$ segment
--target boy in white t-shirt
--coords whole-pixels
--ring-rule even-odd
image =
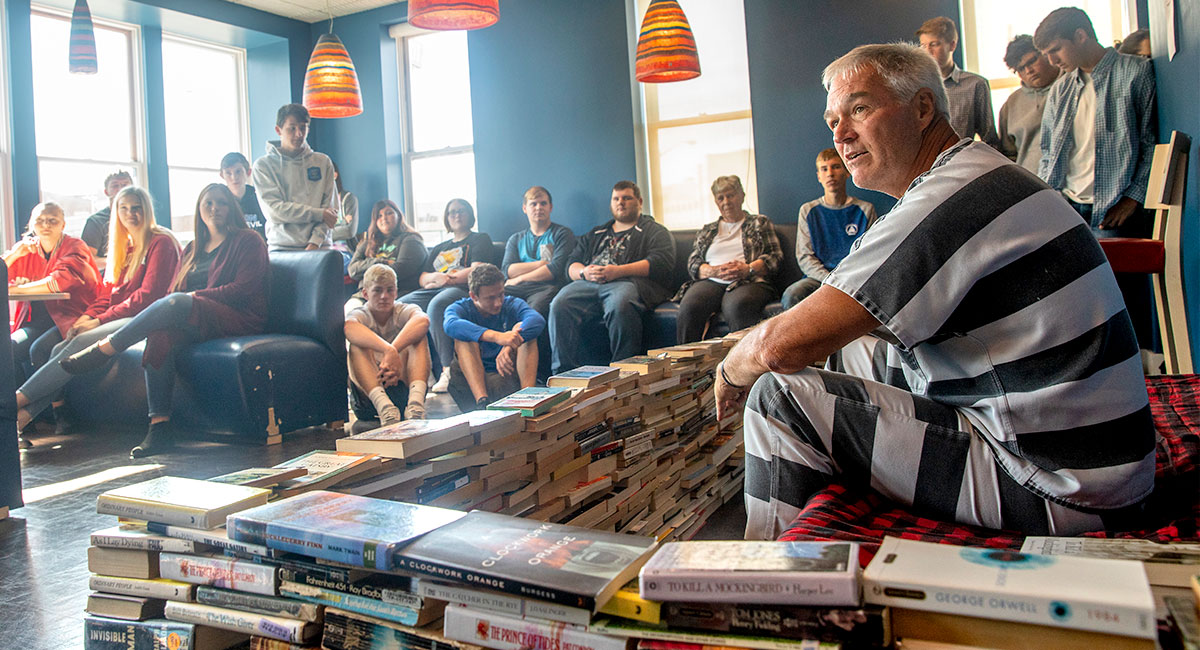
[[[427,338],[429,318],[418,306],[397,301],[397,276],[388,265],[376,264],[366,270],[363,281],[366,304],[347,312],[344,331],[348,344],[348,360],[353,409],[362,426],[355,426],[356,430],[368,430],[377,418],[383,426],[407,419],[424,419],[425,410],[424,403],[431,361]],[[403,418],[396,403],[406,403]]]

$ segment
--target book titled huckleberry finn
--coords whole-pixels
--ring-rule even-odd
[[[463,517],[464,513],[446,509],[322,491],[313,491],[241,512],[227,520],[227,531],[230,538],[248,543],[263,544],[269,548],[342,563],[381,570],[391,569],[393,556],[397,548],[415,538]]]
[[[643,598],[667,602],[689,601],[698,602],[758,603],[806,605],[859,605],[860,591],[857,543],[843,542],[694,541],[665,543],[640,571],[640,593]]]

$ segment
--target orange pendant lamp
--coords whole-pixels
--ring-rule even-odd
[[[76,0],[71,19],[69,50],[69,73],[94,74],[98,72],[97,53],[94,29],[89,8],[85,0]]]
[[[303,94],[303,103],[313,118],[337,118],[357,116],[363,112],[361,92],[353,62],[340,39],[330,31],[320,36],[311,55],[304,81]]]
[[[652,0],[645,14],[641,27],[636,53],[635,75],[637,80],[644,83],[654,83],[680,81],[694,78],[700,75],[700,65],[694,35],[682,9],[676,0]]]
[[[484,28],[495,24],[499,18],[498,0],[408,0],[408,22],[412,25],[423,29],[440,30],[468,30]]]

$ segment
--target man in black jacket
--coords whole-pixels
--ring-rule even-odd
[[[613,187],[611,205],[613,219],[580,237],[567,269],[569,284],[560,291],[551,304],[549,322],[553,359],[553,372],[558,373],[580,366],[580,332],[584,323],[601,315],[608,333],[613,361],[642,353],[643,315],[671,296],[672,289],[661,283],[669,278],[674,262],[675,244],[668,230],[656,222],[652,216],[641,214],[642,200],[638,186],[631,181],[620,181]]]

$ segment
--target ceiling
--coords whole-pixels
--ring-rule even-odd
[[[226,0],[226,1],[282,16],[311,23],[328,20],[331,12],[334,18],[396,3],[399,0]]]

